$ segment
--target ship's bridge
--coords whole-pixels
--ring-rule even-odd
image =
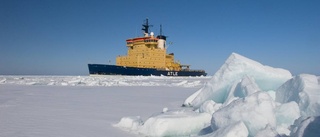
[[[151,44],[155,45],[158,44],[158,38],[152,37],[141,37],[137,38],[129,39],[126,40],[128,48],[129,47],[131,47],[138,44],[144,44],[148,45]]]

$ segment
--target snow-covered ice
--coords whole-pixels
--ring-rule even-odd
[[[94,77],[84,76],[0,76],[0,136],[122,136],[188,136],[221,137],[248,136],[265,137],[292,136],[296,137],[311,136],[319,136],[320,120],[320,77],[309,74],[301,74],[293,76],[288,70],[267,66],[233,52],[218,71],[211,77],[159,77],[153,76],[147,77],[137,76],[133,77],[121,76]]]
[[[146,119],[151,115],[162,112],[164,107],[171,109],[176,109],[180,108],[184,98],[185,98],[200,87],[187,87],[167,86],[106,86],[59,86],[12,84],[0,84],[0,137],[77,137],[81,136],[86,137],[128,137],[136,135],[125,132],[113,126],[114,124],[118,123],[121,118],[127,115],[134,116],[140,116],[141,119]],[[171,78],[162,78],[169,81],[178,82]],[[36,81],[36,76],[32,77]],[[202,80],[206,81],[207,77]],[[37,78],[43,79],[41,76]],[[60,76],[61,79],[66,79]]]
[[[159,86],[182,87],[195,87],[200,86],[210,78],[210,76],[204,77],[176,77],[154,76],[150,76],[146,77],[142,76],[0,76],[0,84],[26,85],[38,85],[61,86],[106,86],[104,87],[111,86]]]

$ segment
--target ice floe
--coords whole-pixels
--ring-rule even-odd
[[[319,77],[314,75],[304,74],[293,76],[288,70],[270,67],[240,55],[233,52],[222,66],[204,86],[184,100],[183,106],[191,109],[187,112],[185,107],[180,110],[166,110],[165,112],[150,116],[144,123],[142,119],[130,121],[137,121],[139,126],[129,127],[121,121],[117,125],[117,127],[130,129],[133,133],[137,133],[146,136],[194,136],[217,137],[246,136],[253,136],[262,137],[267,136],[271,137],[286,136],[303,136],[308,135],[312,136],[319,135],[317,128],[319,127],[320,103],[320,98]],[[128,124],[132,126],[138,124]]]

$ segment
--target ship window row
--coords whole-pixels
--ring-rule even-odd
[[[136,63],[143,64],[141,63],[146,64],[157,64],[154,62],[125,62],[122,64],[138,64]]]
[[[149,67],[158,68],[156,66],[140,66],[143,67]]]
[[[143,42],[157,42],[157,40],[155,39],[148,39]]]
[[[135,57],[142,56],[148,56],[153,55],[151,56],[156,56],[160,57],[161,56],[162,58],[162,54],[135,54],[137,55],[131,54],[131,56],[137,56]]]
[[[159,60],[163,58],[157,57],[148,57],[142,56],[142,58],[153,59]],[[118,59],[122,60],[130,60],[133,58],[127,57],[123,57]],[[136,57],[139,57],[139,55],[136,55]]]

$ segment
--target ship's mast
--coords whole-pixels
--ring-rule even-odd
[[[141,25],[143,26],[142,30],[143,30],[145,35],[148,35],[149,33],[149,27],[152,27],[154,25],[149,25],[148,18],[146,18],[145,23]]]
[[[161,39],[166,40],[167,36],[163,35],[162,32],[162,24],[160,24],[160,35],[157,36],[158,39]]]
[[[160,35],[162,35],[162,24],[160,24]]]

